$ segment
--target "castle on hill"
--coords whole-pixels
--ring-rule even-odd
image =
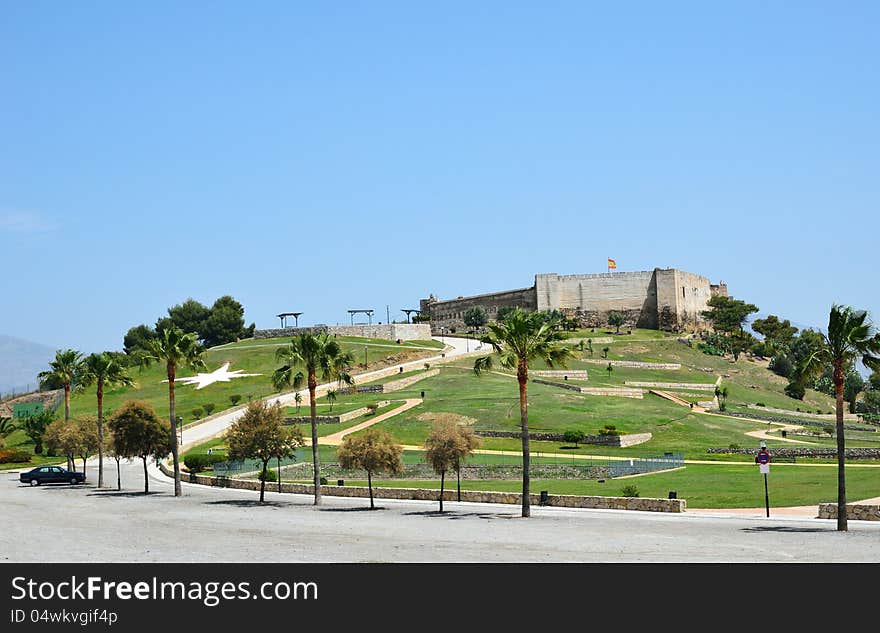
[[[438,333],[444,328],[465,329],[464,314],[473,307],[480,307],[494,320],[500,308],[519,307],[527,311],[541,311],[558,310],[567,316],[578,320],[583,327],[598,327],[607,324],[609,312],[618,312],[624,315],[627,326],[670,331],[698,330],[706,326],[701,312],[707,309],[707,302],[714,295],[728,296],[726,283],[712,284],[709,278],[677,269],[664,269],[656,268],[650,271],[565,275],[555,273],[535,274],[535,284],[531,287],[439,301],[434,295],[420,301],[421,316],[429,315],[433,331]]]

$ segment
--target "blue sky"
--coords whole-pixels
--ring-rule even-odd
[[[599,3],[223,2],[4,2],[0,25],[0,256],[5,290],[0,333],[87,351],[118,348],[128,327],[155,319],[189,296],[206,303],[230,293],[245,305],[247,323],[273,327],[278,311],[303,311],[302,323],[346,323],[348,307],[373,307],[379,321],[432,292],[443,297],[529,286],[536,272],[601,273],[610,255],[622,271],[677,267],[728,282],[732,294],[799,323],[822,325],[834,300],[870,310],[880,323],[880,295],[876,272],[880,159],[878,3]]]

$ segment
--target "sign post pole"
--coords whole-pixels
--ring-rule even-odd
[[[768,485],[768,476],[770,468],[771,455],[766,449],[766,443],[763,439],[761,442],[761,449],[758,453],[755,459],[755,463],[759,465],[760,472],[764,475],[765,498],[766,518],[770,517]]]

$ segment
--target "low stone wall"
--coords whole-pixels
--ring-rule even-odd
[[[880,521],[880,505],[869,505],[847,504],[846,509],[847,520],[857,520]],[[836,503],[824,503],[819,505],[818,519],[837,519],[838,515],[838,508]]]
[[[565,379],[588,381],[589,377],[587,370],[533,370],[529,372],[531,376],[544,377],[553,377]]]
[[[362,407],[352,411],[334,416],[316,416],[316,424],[340,423],[344,423],[366,414],[370,410],[366,407]],[[284,419],[284,424],[311,424],[311,416],[293,416]],[[390,400],[385,400],[375,403],[380,407],[390,404]]]
[[[618,435],[588,435],[579,443],[586,444],[619,447],[627,447],[646,442],[652,438],[652,433],[644,433],[640,434]],[[513,431],[503,431],[477,430],[474,434],[482,437],[511,438],[521,439],[522,433]],[[535,441],[541,441],[564,442],[564,435],[559,433],[529,432],[529,439]]]
[[[753,413],[751,409],[747,412],[729,411],[724,413],[727,415],[746,419],[759,420],[770,422],[788,423],[819,428],[824,428],[828,426],[835,426],[836,420],[831,420],[824,422],[817,420],[795,418],[776,415],[761,414],[760,408]],[[865,432],[869,433],[878,431],[873,428],[865,428],[858,426],[844,424],[844,430]]]
[[[656,498],[549,495],[546,506],[556,507],[629,510],[680,513],[686,511],[686,503],[684,499],[660,499]],[[184,481],[208,486],[259,491],[260,486],[259,480],[246,480],[190,474],[181,476]],[[439,490],[411,488],[377,488],[372,489],[375,497],[391,499],[439,501]],[[513,493],[482,491],[466,491],[461,491],[462,501],[484,503],[522,504],[522,493]],[[321,495],[347,497],[369,497],[369,489],[365,487],[335,486],[321,486]],[[314,494],[314,486],[309,484],[282,483],[282,492],[297,494]],[[444,490],[444,501],[456,501],[456,490]],[[540,505],[540,494],[531,494],[530,500],[533,505]],[[166,476],[174,475],[163,462],[159,467]],[[272,492],[277,491],[277,483],[267,483],[266,489]]]
[[[575,391],[581,393],[581,387],[577,385],[562,383],[555,381],[545,380],[536,378],[532,378],[531,382],[539,384],[547,385],[559,388]]]
[[[340,395],[347,395],[367,393],[384,393],[385,387],[383,384],[375,385],[366,384],[368,385],[355,386],[354,388],[345,388],[337,389],[337,393]],[[374,378],[375,380],[380,378]]]
[[[401,390],[425,379],[438,375],[441,371],[438,369],[432,369],[425,372],[411,376],[388,382],[384,384],[384,392],[392,392]]]
[[[322,325],[306,327],[298,327],[278,328],[255,330],[252,338],[259,339],[296,336],[302,333],[328,333],[343,336],[370,338],[389,340],[431,340],[431,330],[429,324],[376,324],[374,325],[352,325],[332,326]]]
[[[794,411],[772,407],[760,406],[751,403],[747,404],[749,408],[787,416],[802,417],[808,417],[820,420],[836,421],[836,414],[825,414],[813,413],[806,411]],[[858,415],[844,412],[844,420],[849,421],[858,421]]]
[[[716,385],[713,383],[682,383],[660,382],[625,381],[625,385],[630,385],[634,387],[656,388],[677,389],[684,389],[702,391],[714,391]]]
[[[659,363],[635,361],[609,360],[593,359],[582,359],[582,362],[593,364],[606,366],[610,363],[613,367],[636,368],[641,368],[665,370],[677,370],[681,369],[681,364],[677,363]]]
[[[608,396],[622,397],[638,399],[644,399],[644,391],[639,389],[625,388],[603,388],[581,387],[580,392],[587,395]]]
[[[837,454],[836,448],[781,448],[777,447],[771,449],[771,456],[790,457],[836,458]],[[854,460],[875,460],[880,459],[880,448],[846,448],[844,458]],[[709,454],[733,454],[756,455],[760,449],[756,448],[741,448],[737,449],[713,447],[706,450]]]

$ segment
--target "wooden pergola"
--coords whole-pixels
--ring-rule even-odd
[[[407,323],[410,323],[410,314],[413,313],[421,314],[422,311],[418,309],[401,309],[402,312],[406,314],[407,318]]]
[[[282,329],[287,327],[286,323],[287,317],[293,316],[295,320],[295,327],[298,327],[298,317],[304,313],[301,312],[287,312],[276,315],[281,321],[281,325]]]
[[[350,316],[351,325],[354,325],[353,320],[355,314],[362,313],[367,315],[369,320],[369,324],[372,325],[372,316],[375,310],[371,309],[349,309],[348,312]]]

